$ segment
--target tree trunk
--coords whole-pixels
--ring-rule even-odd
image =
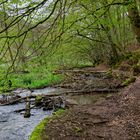
[[[139,44],[140,42],[140,17],[137,5],[136,1],[133,0],[132,5],[131,3],[128,7],[128,15],[130,19],[131,23],[132,29],[134,32],[136,36],[136,38]],[[126,1],[128,0],[124,0]]]
[[[105,31],[107,37],[110,44],[112,53],[115,60],[116,61],[118,61],[119,57],[119,55],[115,44],[112,37],[111,30],[107,24],[103,25],[102,23],[101,25],[102,27]],[[112,28],[114,26],[112,22],[111,21],[110,9],[104,9],[106,11],[107,10],[107,12],[105,12],[103,18],[104,16],[104,20],[107,22],[105,23],[112,24]],[[106,6],[108,3],[109,5],[108,0],[103,0],[102,2],[103,6]],[[112,59],[112,55],[111,58],[109,59]]]

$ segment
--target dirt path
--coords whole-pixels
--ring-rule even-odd
[[[45,140],[46,135],[50,140],[140,140],[140,77],[138,78],[137,78],[136,82],[132,84],[128,87],[123,90],[119,95],[113,95],[112,97],[108,97],[105,101],[99,102],[93,105],[88,105],[75,107],[71,109],[67,112],[61,117],[55,120],[52,120],[46,127],[43,133],[43,139]]]

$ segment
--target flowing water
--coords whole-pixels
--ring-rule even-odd
[[[37,124],[43,119],[47,116],[51,115],[52,111],[44,111],[40,109],[32,109],[31,114],[34,114],[29,118],[24,118],[22,114],[16,113],[14,113],[14,110],[18,109],[22,108],[21,109],[25,107],[25,106],[23,103],[21,104],[6,106],[1,106],[0,109],[0,140],[28,140],[28,138],[31,133]]]
[[[53,111],[44,111],[41,109],[33,109],[31,110],[31,114],[32,114],[30,118],[25,118],[24,119],[23,114],[13,112],[16,110],[25,108],[25,103],[18,103],[20,104],[5,106],[0,106],[0,140],[28,140],[29,137],[33,130],[37,125],[40,121],[46,117],[51,115]],[[98,100],[99,98],[99,96],[93,97],[95,96],[89,95],[81,95],[77,96],[67,96],[65,97],[77,104],[89,104]],[[64,91],[64,89],[62,89],[56,88],[58,89],[52,88],[44,88],[46,89],[41,89],[35,90],[32,94],[36,95],[45,94],[60,93]],[[27,96],[27,95],[31,94],[29,91],[25,90],[18,90],[14,91],[16,92],[23,97]]]
[[[28,140],[29,137],[31,133],[35,127],[40,121],[46,117],[51,115],[52,113],[52,111],[44,111],[41,109],[33,109],[31,110],[31,114],[32,114],[30,118],[25,118],[24,119],[23,114],[13,112],[16,110],[25,108],[25,103],[18,103],[20,104],[5,106],[0,106],[0,140]],[[57,90],[53,88],[44,88],[46,89],[35,90],[32,94],[38,95],[43,94],[48,94],[61,91],[62,90],[58,89]],[[30,94],[30,92],[26,90],[22,91],[23,90],[17,90],[14,92],[20,92],[19,95],[21,95],[23,97],[29,94]]]

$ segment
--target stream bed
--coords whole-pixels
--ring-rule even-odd
[[[23,114],[13,112],[16,110],[25,108],[25,103],[19,103],[19,104],[3,106],[0,106],[0,140],[28,140],[29,137],[32,132],[39,122],[45,118],[46,117],[51,115],[53,111],[44,111],[41,109],[32,109],[31,112],[31,117],[29,118],[25,118],[24,119]],[[56,92],[60,93],[59,92],[60,91],[58,88],[58,91],[56,89],[52,88],[46,88],[44,89],[33,90],[35,91],[32,94],[38,95],[43,94],[50,94]],[[26,90],[23,90],[19,89],[14,92],[17,93],[21,96],[23,97],[28,95],[29,93],[30,95],[30,91]]]
[[[24,119],[23,114],[13,112],[16,110],[25,108],[25,103],[19,103],[19,104],[4,106],[0,106],[0,140],[28,140],[28,139],[32,132],[39,122],[48,116],[52,115],[53,111],[44,111],[41,109],[32,109],[31,112],[31,117],[29,118],[25,118]],[[80,95],[78,96],[67,96],[65,97],[71,101],[71,102],[82,105],[83,104],[89,104],[93,102],[96,102],[101,96],[101,98],[105,97],[103,95],[99,95],[94,97],[93,95]],[[44,88],[46,89],[42,89],[34,90],[34,92],[32,94],[37,95],[44,94],[59,93],[65,90],[66,89]],[[31,94],[28,90],[19,90],[21,89],[14,91],[16,92],[21,96],[23,97],[29,95],[27,94]]]
[[[0,108],[0,140],[28,140],[28,138],[31,133],[37,124],[43,119],[47,116],[50,116],[52,113],[52,111],[44,111],[40,109],[33,109],[31,110],[31,114],[34,114],[29,118],[24,118],[22,114],[16,113],[14,113],[14,110],[18,109],[22,108],[21,109],[25,107],[25,105],[23,104],[16,104],[18,105],[2,106]]]

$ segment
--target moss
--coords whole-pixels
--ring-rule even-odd
[[[38,95],[39,96],[36,96],[35,100],[40,100],[38,101],[42,100],[42,96]]]
[[[135,82],[136,78],[134,77],[133,77],[126,79],[122,84],[122,86],[127,86],[131,83]]]
[[[106,75],[109,79],[109,77],[113,77],[112,69],[109,69],[106,73]]]
[[[62,109],[59,109],[56,113],[55,111],[51,117],[48,117],[41,121],[36,127],[32,133],[29,139],[30,140],[42,140],[42,134],[45,129],[45,127],[47,124],[61,115],[66,111]],[[43,134],[43,139],[45,136],[45,139],[48,139],[48,136],[46,135],[44,136]]]
[[[83,132],[83,129],[79,127],[76,127],[75,130],[76,133],[80,133]]]
[[[35,101],[35,105],[38,106],[42,105],[42,96],[38,96],[40,95],[36,96]]]

